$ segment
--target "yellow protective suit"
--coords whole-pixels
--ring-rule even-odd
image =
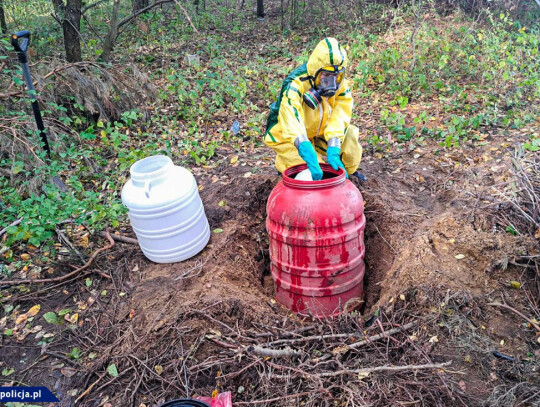
[[[278,100],[271,105],[264,140],[265,144],[276,151],[276,169],[281,172],[290,167],[305,162],[300,156],[294,144],[296,138],[305,135],[314,145],[315,149],[319,154],[319,161],[323,163],[322,156],[326,156],[326,147],[329,139],[336,137],[342,142],[341,149],[341,159],[348,173],[352,174],[356,171],[360,163],[362,154],[362,148],[358,140],[359,133],[358,128],[350,124],[353,106],[353,100],[347,79],[343,79],[336,94],[329,98],[323,98],[317,109],[312,109],[303,102],[303,94],[314,86],[313,79],[318,70],[325,67],[335,65],[346,68],[348,61],[346,52],[334,38],[325,38],[316,46],[307,63],[296,69],[284,80]]]

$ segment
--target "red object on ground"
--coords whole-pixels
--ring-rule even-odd
[[[204,402],[209,404],[212,407],[231,407],[233,406],[232,401],[232,396],[231,392],[224,392],[226,393],[221,393],[217,395],[217,396],[213,398],[211,397],[197,397],[196,399]]]
[[[266,225],[270,244],[271,270],[276,289],[275,299],[296,313],[313,315],[319,317],[335,316],[345,309],[350,309],[348,301],[357,298],[363,298],[363,279],[365,271],[364,257],[365,253],[364,238],[365,218],[363,210],[363,199],[357,188],[346,178],[343,170],[335,171],[330,165],[322,164],[323,181],[302,181],[293,179],[301,171],[307,168],[305,164],[288,168],[283,174],[282,179],[273,190],[268,200]]]

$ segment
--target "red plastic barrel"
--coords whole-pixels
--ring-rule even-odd
[[[296,313],[325,317],[339,314],[349,300],[363,296],[363,279],[365,271],[364,258],[365,253],[364,238],[365,218],[363,210],[363,199],[357,188],[345,178],[344,170],[335,171],[327,164],[321,165],[324,175],[322,181],[302,181],[294,179],[295,175],[308,167],[305,164],[289,168],[283,174],[282,179],[273,190],[267,202],[267,215],[266,226],[269,237],[272,276],[275,282],[276,300]]]

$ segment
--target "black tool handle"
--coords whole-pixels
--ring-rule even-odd
[[[11,35],[11,43],[15,50],[18,54],[20,64],[21,63],[28,63],[26,53],[29,43],[31,34],[27,29],[22,31],[18,32]]]
[[[39,107],[39,102],[37,101],[35,91],[28,64],[27,54],[26,53],[29,43],[31,34],[27,29],[22,31],[18,32],[11,35],[11,43],[18,55],[18,58],[23,72],[23,76],[26,84],[31,101],[32,108],[41,139],[48,157],[50,158],[50,149],[43,121]]]

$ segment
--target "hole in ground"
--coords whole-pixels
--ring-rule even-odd
[[[364,234],[366,272],[364,279],[364,304],[361,311],[368,312],[376,304],[380,297],[381,291],[381,283],[386,277],[394,261],[395,252],[389,241],[392,231],[395,227],[393,220],[386,212],[384,205],[377,201],[377,197],[363,192],[364,197],[371,202],[370,210],[366,212],[366,227]],[[264,221],[255,228],[264,241],[254,259],[257,265],[261,284],[264,292],[271,299],[274,295],[274,283],[270,271],[270,259],[268,247],[268,238]],[[266,217],[266,200],[272,190],[265,188],[258,196],[264,200],[264,204],[259,203],[260,216]]]
[[[364,199],[371,202],[369,211],[365,211],[366,221],[366,227],[364,232],[365,256],[366,270],[364,280],[365,301],[363,311],[368,312],[377,303],[381,295],[381,283],[386,279],[388,271],[390,270],[394,261],[395,251],[391,245],[389,237],[392,233],[393,227],[392,219],[385,213],[385,209],[383,205],[377,202],[376,197],[363,192]]]
[[[186,262],[164,265],[149,264],[145,271],[145,277],[138,288],[135,303],[142,309],[160,311],[164,300],[155,301],[155,290],[159,287],[165,299],[180,307],[191,303],[193,307],[218,301],[230,303],[240,301],[242,306],[252,310],[251,315],[267,315],[269,306],[280,315],[287,311],[268,301],[274,297],[274,283],[270,273],[269,243],[265,225],[267,200],[273,188],[280,180],[279,176],[262,174],[247,179],[230,174],[226,181],[212,183],[210,179],[203,180],[199,183],[204,186],[201,195],[211,230],[221,229],[222,233],[212,233],[211,241],[202,253]],[[364,311],[368,312],[379,299],[381,288],[379,284],[385,277],[393,262],[394,253],[385,236],[392,231],[391,217],[385,217],[383,207],[376,205],[376,197],[367,196],[371,210],[366,212],[367,223],[365,233],[366,257],[366,271],[364,283],[365,299]],[[146,321],[152,319],[152,311]]]

